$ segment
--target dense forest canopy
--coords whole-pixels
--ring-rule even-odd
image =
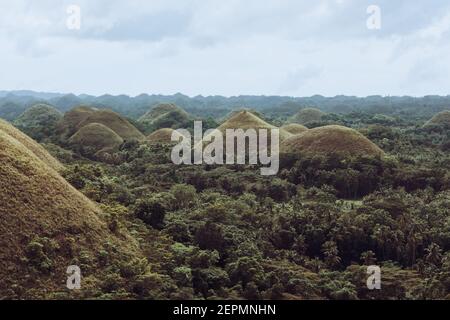
[[[15,260],[6,255],[1,257],[8,265],[0,271],[5,280],[0,287],[0,298],[201,299],[450,299],[450,124],[444,111],[450,110],[450,97],[327,97],[317,96],[306,98],[253,96],[230,97],[189,97],[182,95],[101,96],[101,97],[23,92],[0,92],[0,117],[10,121],[41,144],[36,143],[5,121],[0,122],[1,191],[0,213],[12,221],[1,220],[1,245],[11,251],[19,247],[21,259]],[[283,127],[299,130],[285,140],[278,175],[269,177],[261,176],[256,165],[213,165],[179,166],[171,163],[169,135],[178,127],[190,128],[194,119],[204,120],[204,129],[228,127],[230,120],[249,126]],[[75,292],[58,286],[67,263],[79,265],[83,270],[83,289]],[[366,273],[368,265],[379,265],[382,271],[382,290],[367,290]],[[300,110],[317,108],[324,114],[308,119],[303,126],[291,124]],[[26,221],[23,233],[15,232],[17,216]],[[32,112],[43,102],[49,115]],[[57,186],[57,203],[51,202],[52,183]],[[77,219],[59,224],[55,221],[78,214]],[[89,221],[91,227],[83,229],[83,220]]]
[[[376,114],[400,115],[406,113],[414,114],[419,117],[429,118],[436,113],[446,109],[450,104],[450,96],[403,97],[373,96],[363,98],[351,96],[326,97],[317,95],[310,97],[251,96],[237,96],[233,97],[213,96],[201,96],[189,97],[180,93],[173,95],[153,95],[143,94],[133,97],[122,95],[115,96],[109,95],[96,96],[86,95],[43,93],[38,93],[31,91],[0,91],[0,116],[11,121],[32,105],[43,102],[53,105],[59,110],[64,112],[80,105],[88,105],[99,108],[109,108],[126,116],[137,119],[145,114],[150,107],[161,103],[174,104],[195,116],[219,118],[228,114],[230,110],[239,109],[244,107],[262,111],[269,117],[278,116],[283,118],[292,116],[302,108],[313,107],[327,112],[338,113],[365,112]]]

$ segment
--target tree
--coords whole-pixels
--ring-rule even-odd
[[[138,201],[134,211],[135,216],[142,220],[147,224],[151,226],[156,229],[162,229],[164,225],[164,220],[166,212],[166,209],[161,201],[158,197],[153,197],[151,198]]]
[[[324,256],[325,260],[325,262],[330,268],[334,268],[339,266],[341,262],[341,258],[339,256],[339,252],[336,243],[333,241],[326,241],[322,246],[322,252]]]

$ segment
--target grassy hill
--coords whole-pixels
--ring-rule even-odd
[[[112,234],[107,225],[99,216],[101,212],[93,203],[69,184],[45,162],[57,163],[48,159],[44,162],[35,152],[29,149],[29,141],[12,131],[12,135],[6,130],[0,130],[0,189],[0,247],[0,298],[51,298],[60,295],[67,297],[75,293],[66,291],[66,268],[74,264],[81,267],[85,286],[84,294],[89,294],[89,288],[99,290],[101,276],[106,276],[109,263],[118,259],[129,260],[138,257],[140,253],[134,241],[125,234],[120,239]],[[101,256],[106,254],[108,260],[102,260]],[[2,122],[2,129],[6,125]]]
[[[309,122],[320,121],[325,114],[325,113],[318,109],[312,108],[306,108],[301,110],[296,114],[292,117],[291,122],[297,123],[303,125],[309,123]]]
[[[25,147],[37,157],[51,168],[57,171],[63,170],[63,165],[49,154],[42,146],[9,123],[5,121],[0,119],[0,132],[1,132],[16,140],[20,143]]]
[[[424,125],[427,126],[440,126],[444,125],[446,126],[450,126],[450,111],[444,111],[437,114]]]
[[[56,127],[58,123],[63,117],[62,113],[53,107],[49,105],[45,104],[37,104],[28,109],[23,113],[13,122],[15,126],[35,139],[39,140],[43,138],[48,137],[54,134]]]
[[[345,157],[354,156],[360,156],[364,155],[379,156],[384,155],[383,151],[371,141],[355,130],[337,125],[331,125],[308,130],[301,134],[292,137],[284,141],[281,145],[281,153],[290,154],[307,154],[311,155],[320,154],[337,154]]]
[[[164,128],[156,131],[147,136],[146,142],[147,141],[151,143],[157,143],[168,144],[173,143],[171,139],[172,135],[175,131],[176,130],[168,128]],[[175,133],[179,136],[181,136],[182,135]]]
[[[308,130],[308,128],[304,126],[299,124],[294,123],[292,124],[288,124],[281,127],[281,129],[282,129],[292,134],[296,135],[304,132]]]
[[[78,129],[89,124],[94,123],[99,123],[104,125],[111,129],[123,139],[126,140],[131,140],[135,139],[140,140],[144,138],[144,136],[141,132],[122,116],[110,110],[97,110],[90,114],[82,121],[78,125]]]
[[[148,132],[163,128],[169,128],[176,129],[186,127],[190,121],[190,117],[188,113],[179,107],[174,104],[159,104],[157,105],[137,120],[146,128]]]
[[[80,124],[84,121],[91,115],[97,111],[92,108],[85,106],[80,106],[70,110],[66,112],[61,120],[58,124],[58,130],[65,138],[69,138],[71,136],[80,128]]]
[[[277,128],[258,117],[256,115],[249,111],[244,110],[236,113],[223,123],[217,128],[220,131],[225,134],[227,129],[244,129],[242,130],[253,129],[257,130],[260,129],[267,129],[269,130]],[[280,128],[280,142],[290,137],[291,135],[290,133]]]
[[[121,137],[112,130],[102,124],[96,123],[90,123],[79,130],[69,139],[69,143],[73,145],[77,146],[81,148],[91,148],[94,152],[102,151],[106,149],[113,150],[119,147],[124,141]]]

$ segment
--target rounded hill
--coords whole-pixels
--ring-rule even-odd
[[[174,131],[177,136],[177,137],[181,137],[182,135],[177,132],[173,129],[169,128],[164,128],[156,131],[147,136],[147,141],[151,143],[157,143],[166,144],[177,143],[172,141],[172,135]]]
[[[60,162],[53,157],[38,143],[6,121],[0,119],[0,131],[9,136],[17,141],[45,163],[51,168],[57,171],[61,171],[64,167]]]
[[[360,133],[353,129],[336,125],[331,125],[308,130],[301,134],[292,137],[284,141],[281,145],[280,152],[283,154],[303,154],[308,155],[321,154],[325,155],[336,154],[343,157],[362,156],[368,155],[371,156],[383,156],[384,152],[372,142]]]
[[[118,251],[131,257],[138,252],[133,242],[128,242],[112,236],[106,224],[98,216],[100,212],[94,204],[62,178],[56,171],[52,169],[33,152],[18,140],[4,131],[0,130],[0,209],[0,279],[0,297],[8,296],[16,298],[45,298],[56,292],[65,292],[66,269],[75,262],[90,257],[89,269],[83,268],[83,276],[95,278],[105,273],[105,268],[98,261],[101,251],[108,251],[111,259]],[[113,252],[108,245],[114,247],[117,251]]]
[[[220,132],[225,135],[227,129],[241,129],[245,130],[249,129],[253,129],[257,130],[262,129],[268,129],[269,131],[273,129],[280,129],[275,126],[268,123],[249,111],[244,110],[244,111],[237,112],[226,121],[217,128]],[[280,136],[280,142],[290,137],[291,135],[290,133],[282,129],[279,130]]]
[[[67,138],[71,136],[80,128],[80,124],[85,120],[91,115],[96,112],[96,109],[91,108],[86,106],[80,106],[75,108],[74,108],[65,113],[58,125],[58,131]]]
[[[291,121],[295,123],[302,124],[306,124],[310,122],[319,121],[320,121],[325,114],[325,113],[318,109],[314,108],[306,108],[301,110],[298,113],[292,117]]]
[[[295,123],[291,123],[293,124],[288,124],[281,127],[281,129],[282,129],[294,135],[300,134],[308,130],[308,128],[302,125]]]
[[[33,106],[28,109],[17,118],[14,122],[15,125],[28,128],[33,127],[42,127],[55,126],[58,121],[63,117],[62,113],[53,107],[49,105],[43,104],[38,104]]]
[[[426,126],[450,126],[450,111],[443,111],[437,114],[424,125]]]
[[[138,121],[151,131],[163,128],[168,128],[177,129],[186,126],[189,121],[190,121],[190,117],[188,113],[179,107],[174,104],[158,104],[141,117],[140,117]]]
[[[112,130],[104,125],[99,123],[91,123],[79,129],[69,140],[69,143],[73,145],[77,146],[81,148],[89,148],[94,152],[117,149],[124,141],[121,137]]]
[[[122,116],[110,110],[97,110],[90,114],[83,120],[78,124],[77,129],[92,123],[97,123],[102,124],[112,130],[124,140],[140,140],[144,138],[144,136],[141,132]]]

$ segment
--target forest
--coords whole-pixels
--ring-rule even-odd
[[[320,97],[301,98],[250,96],[235,97],[139,96],[83,96],[20,92],[0,92],[0,152],[0,196],[1,230],[0,298],[67,299],[273,299],[294,300],[317,299],[349,300],[366,299],[450,299],[450,97]],[[174,165],[170,158],[172,130],[193,128],[193,120],[203,120],[203,129],[216,128],[222,129],[245,124],[245,128],[279,128],[282,133],[280,170],[276,176],[261,176],[258,165]],[[70,265],[78,265],[82,272],[81,290],[70,290],[65,287],[66,269]],[[381,290],[369,290],[367,286],[367,265],[381,267]]]

